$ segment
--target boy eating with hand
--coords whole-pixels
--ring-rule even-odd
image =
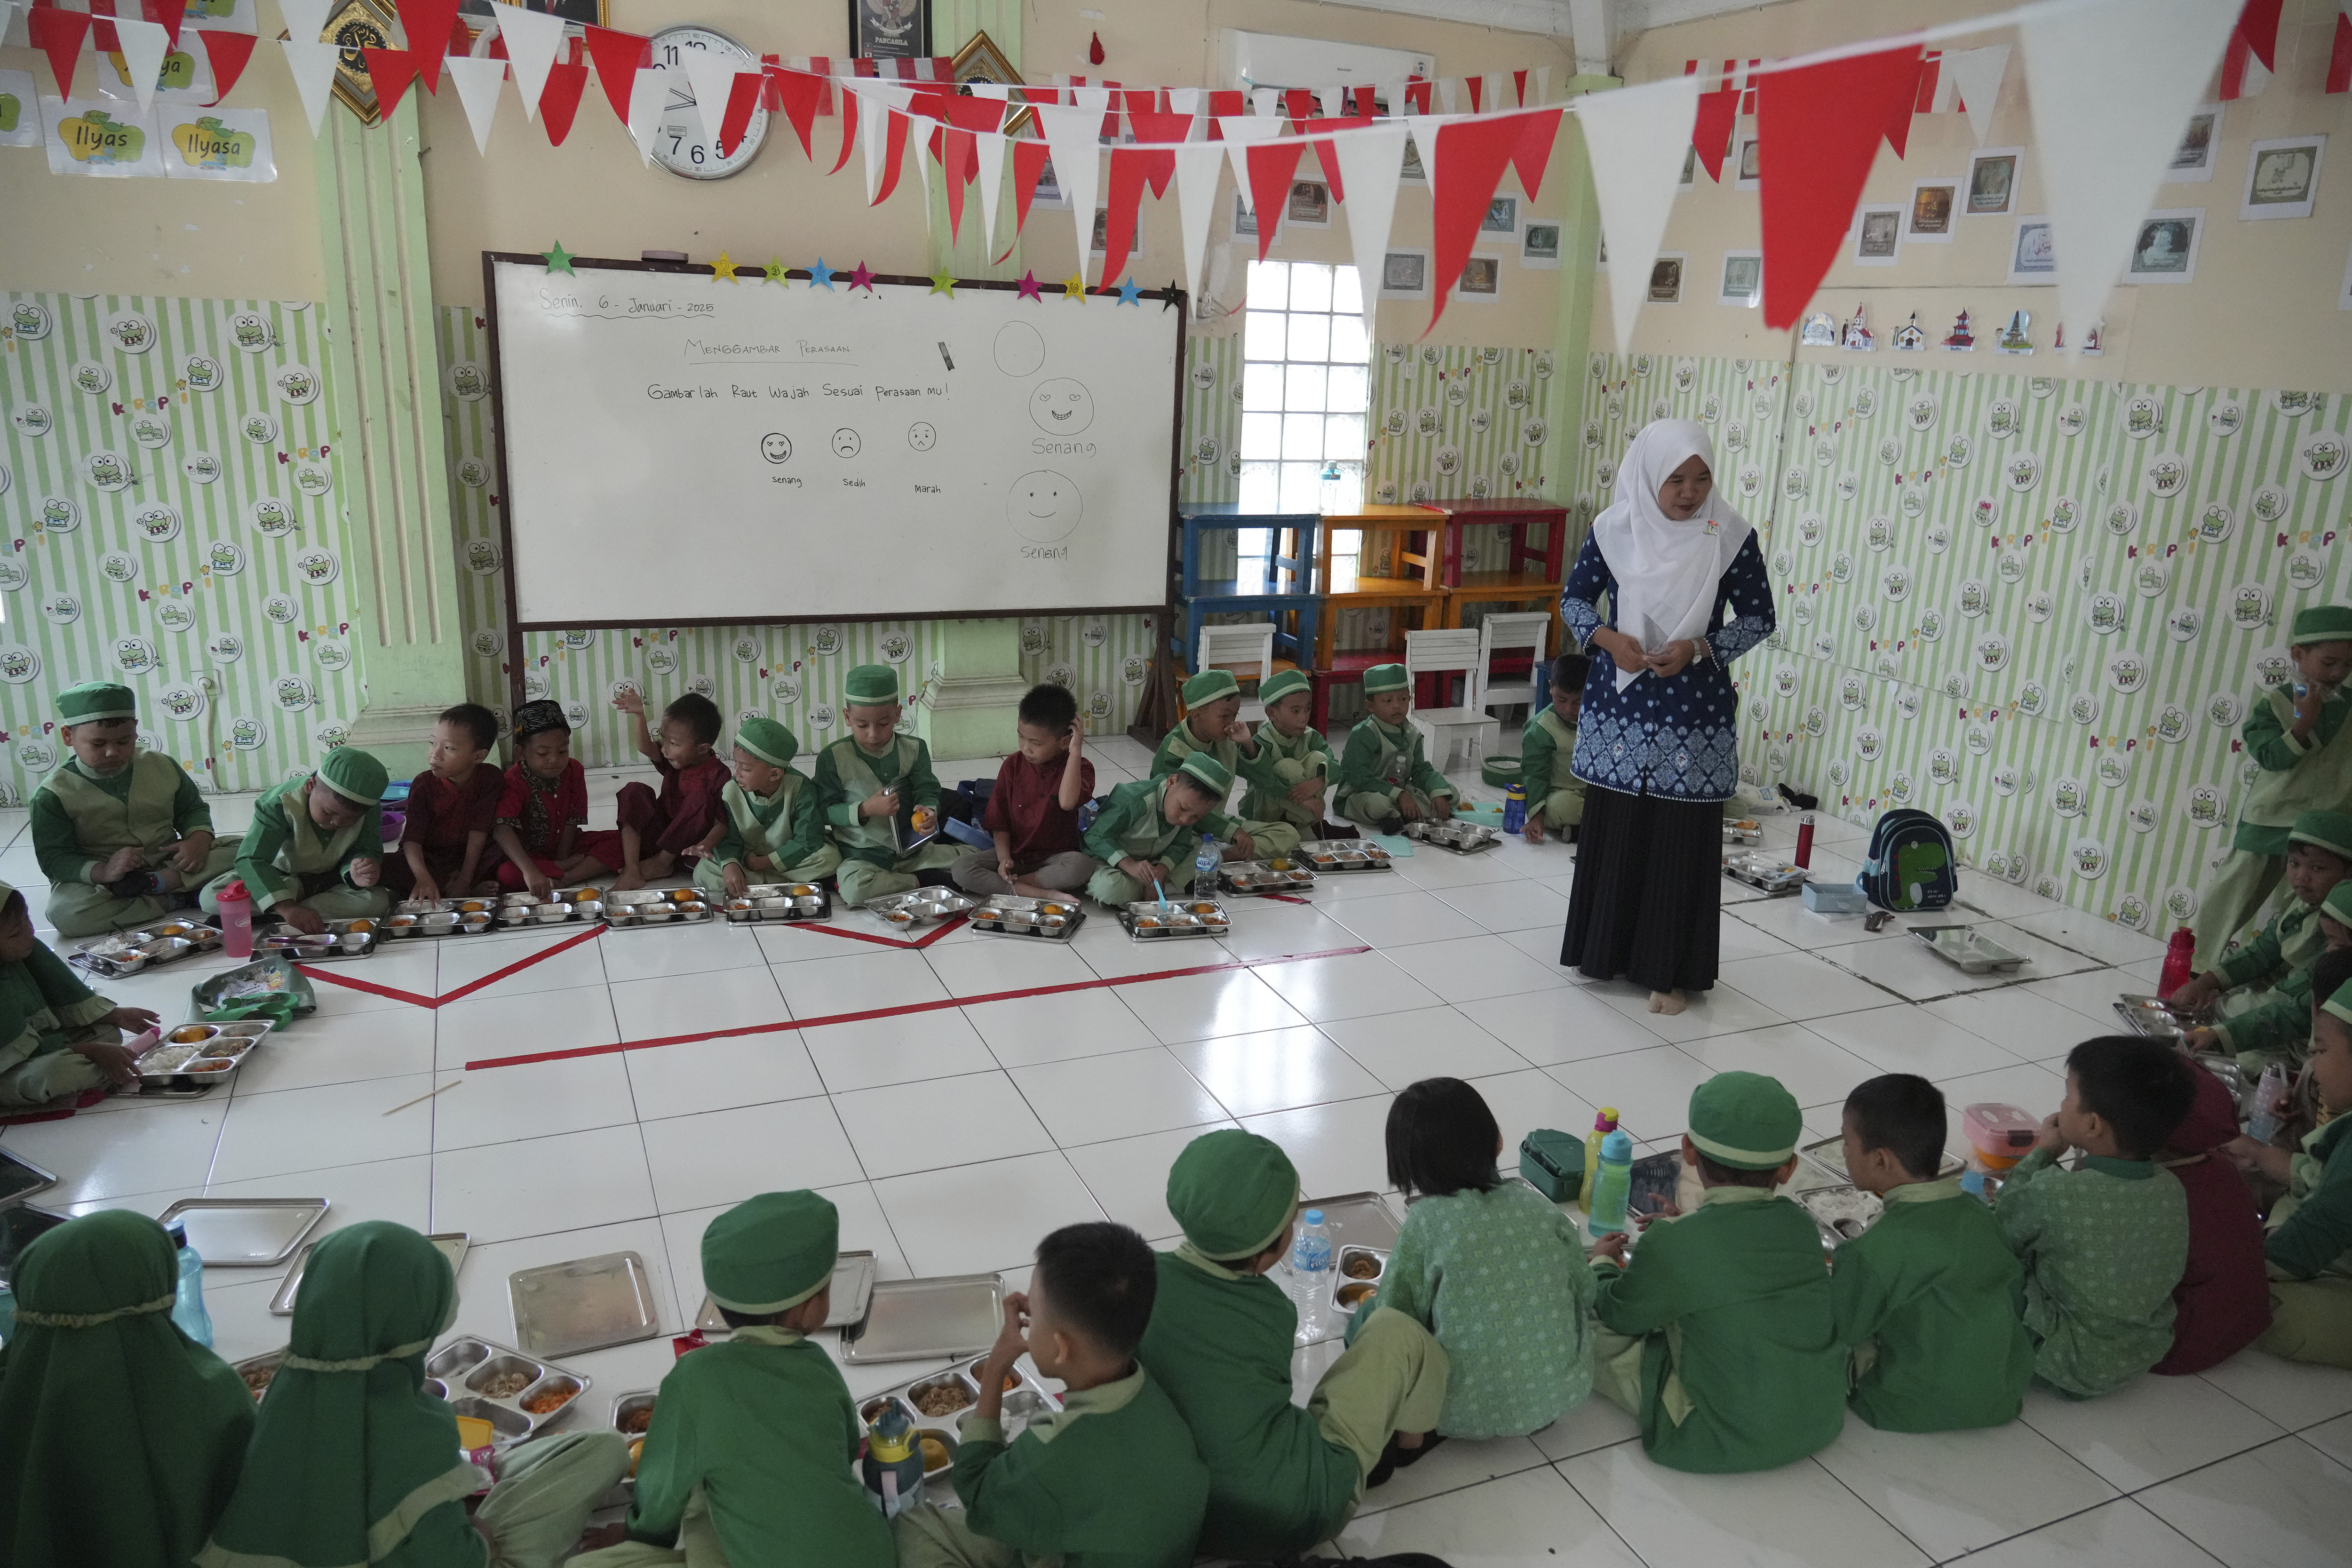
[[[1394,833],[1413,820],[1447,821],[1453,816],[1458,792],[1425,758],[1423,737],[1408,718],[1412,706],[1412,679],[1403,664],[1389,663],[1366,669],[1361,683],[1368,715],[1351,730],[1342,759],[1339,792],[1343,816],[1377,832]]]
[[[1548,829],[1565,841],[1573,842],[1582,816],[1585,785],[1569,768],[1575,747],[1584,685],[1591,667],[1588,656],[1564,652],[1554,662],[1549,687],[1550,705],[1532,715],[1523,730],[1520,772],[1526,811],[1523,835],[1530,844],[1541,844]]]
[[[173,758],[138,746],[135,695],[126,687],[109,682],[84,682],[58,696],[58,731],[72,755],[44,780],[29,800],[31,835],[39,868],[49,882],[46,913],[60,936],[79,937],[141,925],[163,916],[186,889],[199,886],[234,863],[238,839],[215,839],[209,808],[194,782]]]
[[[136,1089],[139,1080],[130,1051],[121,1043],[122,1032],[138,1033],[157,1026],[159,1016],[143,1009],[119,1006],[91,991],[36,934],[27,902],[18,890],[0,883],[0,1110],[37,1109],[114,1088]]]
[[[1195,752],[1172,773],[1156,780],[1131,781],[1116,786],[1086,834],[1084,843],[1090,856],[1103,864],[1086,884],[1088,895],[1114,909],[1178,889],[1191,875],[1203,830],[1213,834],[1229,824],[1217,810],[1231,785],[1231,776],[1211,753]]]
[[[1048,683],[1033,687],[1023,698],[1018,710],[1017,751],[1004,758],[982,816],[982,826],[992,836],[992,848],[967,850],[956,862],[951,873],[958,888],[984,897],[1003,894],[1048,899],[1080,892],[1098,868],[1083,847],[1077,822],[1078,808],[1093,795],[1095,776],[1092,763],[1083,756],[1084,725],[1078,721],[1076,699],[1066,688]]]
[[[1313,692],[1309,677],[1297,669],[1286,669],[1263,681],[1259,694],[1266,714],[1255,731],[1260,766],[1245,773],[1251,784],[1240,805],[1244,821],[1286,827],[1301,838],[1319,837],[1334,760],[1326,737],[1311,727]],[[1297,847],[1294,842],[1280,853]]]
[[[397,897],[434,900],[449,894],[460,897],[485,890],[479,884],[502,858],[489,846],[506,782],[499,769],[486,763],[497,739],[497,721],[488,709],[468,701],[444,710],[435,725],[427,771],[412,781],[399,853],[386,863],[385,880]]]
[[[614,696],[613,706],[632,717],[637,751],[654,763],[662,782],[659,794],[639,781],[623,785],[616,799],[618,830],[583,835],[582,850],[619,873],[612,884],[615,890],[639,889],[650,879],[674,876],[686,857],[701,852],[707,837],[721,832],[726,815],[719,801],[730,770],[714,755],[722,723],[715,704],[698,692],[686,693],[666,707],[656,737],[648,728],[642,692],[628,687]]]
[[[516,710],[514,722],[515,761],[506,773],[493,834],[505,859],[498,868],[499,885],[509,890],[529,889],[543,902],[551,896],[557,880],[604,875],[609,868],[579,849],[588,805],[583,767],[569,753],[570,725],[561,703],[545,699],[528,701]]]
[[[2088,1398],[2120,1387],[2153,1366],[2170,1351],[2175,1314],[2173,1293],[2189,1259],[2189,1228],[2187,1197],[2178,1179],[2150,1160],[2193,1104],[2192,1068],[2171,1047],[2136,1037],[2104,1037],[2079,1044],[2067,1058],[2067,1089],[2060,1110],[2046,1119],[2033,1150],[2011,1170],[1994,1207],[2005,1238],[2025,1269],[2024,1325],[2035,1340],[2037,1375],[2072,1398]],[[2072,1147],[2085,1154],[2075,1171],[2058,1169],[2056,1160]]]
[[[1879,1430],[1927,1432],[2004,1425],[2018,1415],[2034,1369],[2034,1347],[2020,1319],[2024,1277],[1990,1209],[1964,1194],[1958,1175],[1939,1178],[1947,1121],[1944,1096],[1933,1084],[1912,1074],[1890,1074],[1866,1080],[1849,1093],[1843,1120],[1845,1166],[1855,1186],[1882,1199],[1882,1215],[1861,1237],[1841,1243],[1834,1255],[1832,1288],[1838,1344],[1853,1352],[1853,1385],[1848,1403],[1864,1421]]]
[[[843,716],[849,733],[819,752],[814,772],[819,801],[843,858],[836,881],[845,902],[854,907],[876,898],[910,891],[919,886],[952,886],[949,869],[961,858],[955,848],[934,838],[910,850],[901,847],[909,837],[932,833],[939,826],[940,789],[927,744],[917,736],[897,732],[903,711],[898,671],[890,665],[864,665],[851,669],[845,679]]]
[[[2219,999],[2223,1017],[2217,1025],[2190,1030],[2184,1042],[2190,1050],[2221,1050],[2235,1055],[2241,1069],[2258,1076],[2271,1061],[2299,1062],[2309,1030],[2312,966],[2330,943],[2324,928],[2327,902],[2336,899],[2339,913],[2352,915],[2352,890],[2345,882],[2352,873],[2352,816],[2336,809],[2301,812],[2287,834],[2284,873],[2294,898],[2252,942],[2230,952],[2214,968],[2193,978],[2167,999],[2168,1005],[2193,1012]]]
[[[1030,1292],[1006,1296],[1003,1329],[980,1372],[980,1403],[963,1421],[952,1476],[961,1511],[920,1505],[899,1516],[894,1526],[899,1568],[1013,1568],[1051,1563],[1060,1568],[1184,1568],[1192,1563],[1210,1480],[1181,1415],[1138,1363],[1135,1353],[1151,1319],[1157,1287],[1155,1256],[1141,1237],[1125,1226],[1094,1221],[1057,1229],[1039,1244]],[[1063,1409],[1036,1415],[1009,1446],[1000,1425],[1004,1381],[1025,1349],[1041,1375],[1064,1384]]]
[[[797,754],[797,738],[781,722],[763,717],[746,720],[739,726],[731,751],[731,777],[719,793],[723,817],[705,838],[692,873],[695,884],[708,891],[740,898],[753,880],[811,884],[835,872],[841,854],[829,839],[813,782],[790,765]]]
[[[344,745],[330,752],[313,773],[273,787],[259,796],[233,867],[204,888],[200,903],[206,914],[218,914],[218,894],[232,880],[243,880],[256,919],[268,910],[299,932],[319,934],[328,920],[382,916],[391,908],[391,895],[383,885],[382,798],[389,778],[383,763],[367,752]]]
[[[1261,786],[1273,782],[1270,758],[1238,716],[1242,700],[1237,680],[1229,671],[1211,668],[1189,678],[1181,689],[1187,714],[1163,739],[1152,760],[1151,778],[1171,775],[1187,757],[1202,752],[1213,756],[1228,774]],[[1238,818],[1230,823],[1235,858],[1280,857],[1296,848],[1301,837],[1294,825]]]

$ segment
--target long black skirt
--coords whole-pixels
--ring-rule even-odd
[[[1579,852],[1560,962],[1596,980],[1624,978],[1649,990],[1696,992],[1712,988],[1718,967],[1722,812],[1719,803],[1678,801],[1628,794],[1589,785],[1578,837]]]

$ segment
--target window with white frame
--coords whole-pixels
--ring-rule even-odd
[[[1354,266],[1305,262],[1252,262],[1249,266],[1244,328],[1240,503],[1245,512],[1342,511],[1362,502],[1370,347],[1363,315],[1360,279]]]

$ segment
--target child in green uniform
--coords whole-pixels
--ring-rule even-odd
[[[2264,1251],[2269,1275],[2273,1323],[2257,1345],[2281,1358],[2352,1368],[2352,982],[2336,987],[2317,1007],[2313,1020],[2307,1069],[2322,1112],[2327,1119],[2302,1140],[2301,1151],[2293,1152],[2240,1137],[2229,1152],[2245,1168],[2258,1171],[2288,1188],[2271,1209]]]
[[[79,937],[137,926],[163,917],[183,891],[226,870],[234,862],[238,840],[215,838],[209,809],[194,783],[173,758],[138,747],[135,695],[126,687],[104,681],[71,686],[57,699],[60,735],[73,754],[36,789],[29,803],[31,835],[38,865],[49,883],[46,917],[62,937]]]
[[[2229,943],[2263,907],[2283,874],[2291,826],[2305,809],[2338,807],[2352,798],[2352,738],[2345,721],[2352,715],[2352,697],[2343,687],[2352,669],[2352,607],[2313,605],[2295,614],[2291,627],[2291,653],[2303,695],[2289,686],[2262,690],[2252,699],[2242,729],[2244,750],[2260,770],[2243,795],[2231,858],[2204,890],[2197,926],[2196,965],[2202,972],[2218,966]]]
[[[1368,713],[1351,731],[1342,758],[1339,796],[1342,816],[1376,831],[1393,833],[1413,819],[1450,820],[1459,793],[1425,758],[1423,735],[1408,720],[1412,703],[1412,680],[1403,665],[1391,663],[1372,667],[1362,675],[1362,689]]]
[[[1340,1529],[1396,1433],[1432,1431],[1444,1409],[1449,1358],[1428,1331],[1405,1314],[1379,1307],[1320,1381],[1304,1410],[1292,1404],[1291,1358],[1297,1324],[1295,1304],[1266,1274],[1288,1251],[1299,1191],[1295,1169],[1277,1145],[1257,1135],[1228,1128],[1192,1140],[1171,1167],[1166,1200],[1185,1237],[1175,1252],[1158,1255],[1158,1293],[1138,1359],[1183,1415],[1211,1479],[1199,1548],[1202,1553],[1259,1559],[1300,1553]]]
[[[156,1013],[121,1006],[89,990],[65,963],[37,937],[26,900],[19,891],[0,882],[0,1109],[33,1109],[113,1086],[136,1089],[139,1080],[121,1035],[141,1032],[160,1023]]]
[[[1939,1179],[1947,1126],[1945,1099],[1931,1082],[1912,1074],[1890,1074],[1866,1080],[1849,1094],[1843,1122],[1845,1165],[1855,1185],[1882,1198],[1884,1213],[1862,1237],[1842,1243],[1833,1258],[1832,1291],[1838,1342],[1853,1354],[1853,1389],[1848,1402],[1864,1421],[1881,1430],[1927,1432],[2004,1425],[2018,1415],[2034,1369],[2034,1347],[2021,1321],[2024,1276],[1990,1208],[1963,1192],[1958,1175]]]
[[[625,1522],[626,1542],[572,1559],[574,1568],[650,1568],[723,1563],[734,1568],[892,1568],[891,1531],[855,1471],[864,1429],[841,1373],[823,1347],[805,1337],[825,1321],[838,1242],[838,1217],[833,1204],[813,1192],[798,1191],[757,1195],[714,1219],[700,1243],[704,1282],[732,1335],[679,1358],[663,1380],[636,1470],[636,1497]]]
[[[731,780],[722,787],[720,799],[726,817],[694,864],[693,881],[707,891],[740,898],[750,882],[813,883],[834,873],[841,862],[840,849],[830,841],[813,781],[792,767],[798,743],[791,731],[772,719],[753,718],[740,725],[731,749]]]
[[[1532,1433],[1549,1425],[1588,1397],[1592,1381],[1591,1310],[1597,1288],[1575,1220],[1524,1183],[1499,1180],[1496,1167],[1505,1141],[1489,1107],[1474,1086],[1453,1078],[1433,1078],[1411,1084],[1391,1105],[1384,1131],[1389,1181],[1412,1202],[1375,1300],[1430,1329],[1448,1355],[1451,1373],[1434,1437],[1401,1434],[1395,1461],[1406,1467],[1446,1436],[1476,1440]],[[1372,1315],[1360,1307],[1349,1321],[1350,1335]]]
[[[2109,1037],[2084,1041],[2068,1055],[2066,1093],[2059,1110],[2045,1120],[2034,1149],[2010,1172],[1995,1207],[2004,1237],[2025,1268],[2024,1323],[2035,1341],[2037,1375],[2070,1397],[2088,1398],[2121,1386],[2153,1367],[2171,1348],[2175,1290],[2187,1264],[2190,1234],[2187,1197],[2177,1178],[2150,1160],[2193,1103],[2192,1068],[2171,1047],[2140,1037]],[[2073,1172],[2054,1163],[2071,1147],[2085,1155]]]
[[[949,872],[960,851],[936,838],[908,852],[899,847],[912,836],[937,828],[940,791],[925,742],[896,731],[902,711],[898,670],[887,664],[853,668],[845,682],[844,719],[850,733],[819,752],[814,770],[818,801],[843,858],[836,879],[844,901],[853,906],[922,886],[952,886]]]
[[[1260,685],[1260,698],[1266,712],[1255,735],[1263,767],[1257,773],[1245,773],[1251,785],[1241,805],[1244,820],[1288,827],[1298,840],[1319,836],[1334,762],[1326,737],[1311,727],[1312,685],[1306,673],[1294,669],[1279,671]],[[1282,853],[1297,847],[1294,841]]]
[[[1154,886],[1171,895],[1191,875],[1202,830],[1214,835],[1230,825],[1217,810],[1231,784],[1231,776],[1212,752],[1201,752],[1189,755],[1174,773],[1155,780],[1131,782],[1116,786],[1083,837],[1087,853],[1105,864],[1087,882],[1087,894],[1113,909],[1154,896]]]
[[[1717,1074],[1692,1092],[1682,1158],[1698,1171],[1705,1193],[1698,1211],[1650,1225],[1627,1264],[1622,1236],[1605,1239],[1597,1258],[1596,1391],[1637,1417],[1648,1458],[1669,1468],[1706,1474],[1773,1468],[1813,1453],[1839,1436],[1847,1390],[1845,1357],[1836,1343],[1831,1282],[1822,1264],[1820,1234],[1803,1207],[1773,1191],[1791,1176],[1803,1124],[1796,1101],[1775,1078],[1738,1071]]]
[[[390,909],[390,894],[383,885],[382,798],[388,778],[383,765],[367,752],[346,746],[331,751],[313,773],[276,786],[259,796],[232,868],[204,887],[200,903],[206,913],[217,913],[219,893],[232,879],[243,880],[257,918],[268,911],[301,932],[316,934],[327,920],[381,916]]]
[[[2237,1056],[2241,1068],[2258,1076],[2272,1061],[2299,1062],[2310,1024],[2310,968],[2329,943],[2323,929],[2324,905],[2342,889],[2341,913],[2352,914],[2352,816],[2333,809],[2300,813],[2287,837],[2284,876],[2294,898],[2252,942],[2230,952],[2212,969],[2187,982],[2167,1001],[2184,1009],[2198,1010],[2220,998],[2223,1019],[2213,1026],[2192,1030],[2185,1041],[2191,1050],[2226,1050]]]
[[[485,1477],[460,1451],[456,1408],[423,1390],[427,1350],[455,1317],[457,1295],[449,1261],[425,1236],[388,1221],[362,1221],[328,1235],[310,1252],[294,1305],[289,1352],[266,1391],[236,1489],[194,1563],[200,1568],[553,1568],[570,1556],[593,1509],[627,1470],[627,1446],[614,1431],[574,1431],[520,1444],[495,1458],[495,1482],[475,1508]]]
[[[1255,791],[1274,784],[1273,758],[1237,716],[1242,700],[1236,679],[1227,670],[1211,668],[1191,677],[1181,689],[1188,714],[1164,737],[1154,755],[1150,777],[1156,780],[1172,774],[1188,756],[1203,752],[1213,756],[1231,776],[1247,781]],[[1236,858],[1284,856],[1296,849],[1302,837],[1295,823],[1248,818],[1246,812],[1231,822],[1231,843]]]
[[[1550,705],[1531,716],[1521,734],[1520,776],[1526,805],[1524,835],[1529,843],[1541,844],[1548,829],[1565,841],[1573,841],[1582,815],[1585,785],[1569,770],[1575,748],[1583,689],[1590,668],[1590,658],[1580,653],[1563,653],[1555,660],[1549,685]]]
[[[1058,1229],[1039,1244],[1030,1291],[1006,1297],[1003,1329],[980,1373],[980,1403],[962,1422],[952,1477],[961,1511],[920,1505],[899,1516],[894,1526],[898,1568],[1189,1568],[1210,1484],[1184,1419],[1134,1358],[1151,1315],[1157,1289],[1155,1257],[1142,1238],[1125,1226],[1096,1221]],[[1025,1350],[1041,1375],[1063,1384],[1063,1410],[1036,1416],[1008,1447],[1001,1425],[1003,1380]]]

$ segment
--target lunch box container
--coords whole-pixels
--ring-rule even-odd
[[[778,921],[829,921],[834,910],[829,892],[823,884],[749,884],[741,898],[722,898],[719,906],[728,922],[734,923]]]
[[[502,1447],[532,1436],[574,1410],[593,1383],[589,1375],[529,1356],[517,1350],[469,1335],[460,1335],[427,1358],[425,1375],[443,1384],[455,1414],[486,1420],[492,1426],[496,1445]],[[500,1376],[520,1373],[530,1380],[514,1394],[492,1397],[483,1387]],[[562,1403],[537,1415],[525,1408],[526,1404],[558,1391],[565,1394]]]
[[[1502,835],[1497,829],[1474,823],[1459,821],[1438,822],[1414,821],[1405,825],[1403,836],[1459,855],[1474,854],[1492,848],[1501,842]]]
[[[1311,889],[1316,873],[1298,858],[1286,857],[1265,860],[1227,861],[1219,866],[1218,881],[1221,891],[1245,896],[1262,896],[1279,893],[1304,894]]]
[[[157,1044],[148,1048],[133,1062],[140,1078],[139,1094],[199,1097],[230,1081],[273,1026],[267,1020],[256,1019],[219,1024],[184,1024],[164,1030]],[[198,1037],[183,1041],[181,1036]]]
[[[903,931],[930,921],[943,920],[976,909],[978,900],[944,888],[920,888],[908,892],[877,897],[862,907],[892,929]]]
[[[972,910],[971,922],[976,933],[1067,941],[1076,932],[1086,918],[1075,896],[1061,900],[1046,900],[1014,895],[996,895]]]
[[[1152,900],[1127,904],[1119,912],[1118,919],[1132,939],[1139,941],[1176,938],[1222,937],[1230,931],[1230,914],[1214,900],[1184,898],[1170,900],[1165,906]]]
[[[1393,859],[1386,848],[1369,839],[1344,839],[1337,840],[1310,840],[1302,843],[1290,859],[1308,867],[1316,875],[1393,870]]]
[[[161,921],[144,930],[115,933],[69,955],[73,963],[106,978],[123,978],[139,973],[149,967],[178,961],[195,953],[215,951],[222,938],[216,927],[186,918]]]

